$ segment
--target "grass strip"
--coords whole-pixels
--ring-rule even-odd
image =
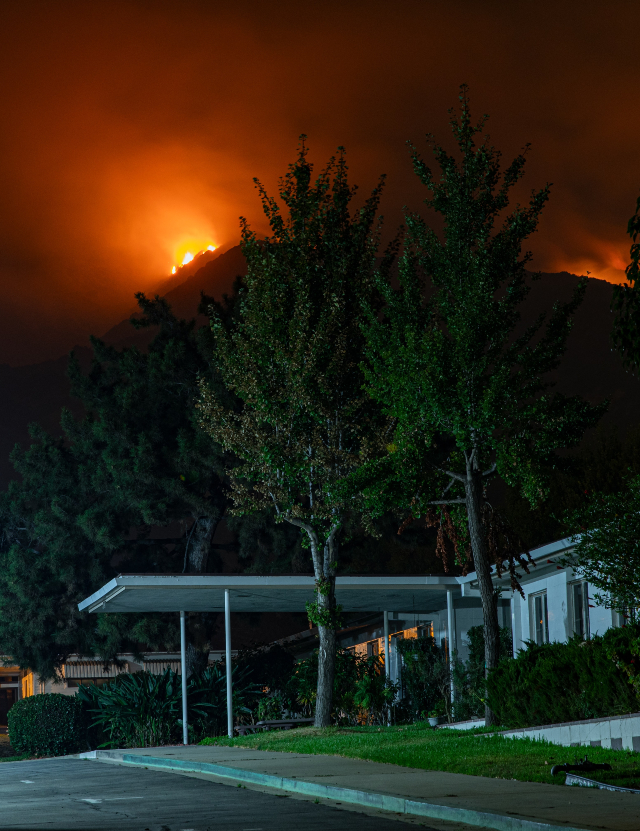
[[[397,727],[361,727],[299,728],[287,731],[273,731],[232,739],[224,737],[205,738],[200,745],[245,747],[260,750],[342,756],[426,770],[434,770],[495,778],[564,785],[564,774],[550,776],[553,764],[573,763],[587,756],[591,762],[611,764],[613,771],[583,774],[589,778],[623,787],[640,788],[640,754],[626,750],[616,751],[598,747],[565,748],[542,740],[523,738],[507,738],[480,731],[462,731],[450,729],[434,729],[422,724]]]

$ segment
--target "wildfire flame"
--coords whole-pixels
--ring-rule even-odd
[[[212,244],[207,240],[198,240],[191,239],[178,246],[175,252],[175,258],[177,265],[174,265],[171,271],[172,274],[176,274],[179,269],[191,262],[197,257],[208,252],[212,252],[216,250],[216,246]]]

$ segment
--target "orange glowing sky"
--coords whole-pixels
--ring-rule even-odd
[[[383,171],[389,176],[382,208],[390,231],[400,222],[402,205],[418,207],[424,194],[411,172],[406,139],[424,149],[427,131],[447,140],[447,109],[455,103],[460,82],[469,83],[475,113],[489,112],[491,138],[509,159],[527,142],[533,143],[524,190],[553,181],[552,197],[532,246],[536,267],[546,271],[571,270],[618,282],[622,277],[630,246],[625,230],[640,188],[638,143],[636,3],[623,0],[525,4],[504,0],[357,0],[301,4],[285,0],[278,3],[142,0],[6,0],[0,5],[2,104],[0,111],[0,279],[5,307],[0,335],[0,363],[20,364],[55,357],[93,333],[100,334],[131,311],[134,291],[154,289],[189,252],[238,242],[238,215],[246,215],[259,230],[265,223],[251,178],[258,175],[271,191],[294,156],[299,133],[307,132],[313,157],[320,166],[339,144],[346,145],[352,178],[366,193]]]

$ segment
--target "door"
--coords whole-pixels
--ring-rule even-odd
[[[7,715],[9,710],[17,699],[17,687],[7,688],[0,689],[0,726],[7,727]]]

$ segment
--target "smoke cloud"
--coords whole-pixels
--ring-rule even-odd
[[[0,287],[4,308],[0,339],[0,363],[21,364],[55,356],[111,326],[131,311],[135,290],[154,290],[189,246],[233,244],[238,240],[238,215],[246,215],[258,230],[265,226],[251,178],[258,176],[272,192],[295,155],[299,133],[307,132],[312,156],[320,168],[339,145],[346,145],[352,178],[366,195],[383,171],[389,175],[383,206],[389,235],[402,220],[402,207],[418,208],[425,195],[411,170],[407,139],[428,155],[425,133],[449,143],[447,108],[456,104],[460,82],[469,84],[475,114],[490,113],[487,129],[508,160],[531,141],[527,177],[518,197],[526,199],[530,189],[553,181],[552,198],[532,245],[535,267],[547,271],[568,270],[618,282],[623,276],[630,244],[625,232],[640,185],[636,97],[637,53],[633,3],[617,0],[604,4],[593,2],[537,3],[387,0],[312,3],[216,2],[144,0],[93,2],[7,0],[0,7],[4,45],[0,57]]]

